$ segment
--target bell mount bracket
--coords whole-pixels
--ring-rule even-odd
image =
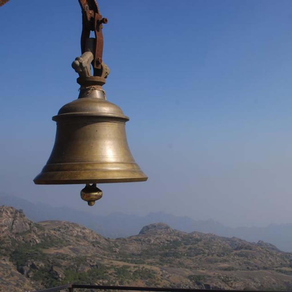
[[[79,75],[78,82],[82,87],[83,83],[87,83],[87,78],[91,77],[91,82],[94,78],[98,83],[102,82],[104,85],[105,79],[109,74],[110,70],[103,62],[103,45],[104,43],[102,30],[104,25],[108,22],[107,18],[103,18],[101,14],[96,0],[78,0],[82,11],[82,22],[81,45],[81,51],[82,55],[76,58],[72,65],[72,66]],[[90,38],[90,32],[93,31],[95,35],[95,38]],[[92,64],[94,73],[92,77],[91,75],[91,63]]]

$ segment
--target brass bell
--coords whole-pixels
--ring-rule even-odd
[[[128,146],[125,129],[125,124],[129,119],[118,106],[107,101],[104,91],[101,86],[103,84],[102,78],[95,76],[78,78],[78,82],[81,86],[79,98],[67,104],[60,109],[58,115],[53,117],[53,120],[57,122],[57,130],[55,144],[50,157],[47,163],[40,174],[34,180],[35,184],[85,184],[131,182],[146,181],[147,177],[135,162]]]
[[[135,162],[128,146],[125,129],[125,124],[129,119],[118,106],[107,101],[105,93],[102,88],[109,73],[109,68],[102,62],[103,44],[102,25],[107,23],[107,19],[101,16],[96,1],[78,0],[82,9],[83,26],[81,42],[82,55],[73,61],[72,66],[79,75],[77,81],[80,85],[80,91],[79,98],[62,107],[53,119],[57,124],[57,130],[54,148],[48,161],[40,173],[34,180],[35,184],[87,184],[81,192],[81,198],[91,206],[102,197],[102,192],[95,184],[100,183],[136,182],[148,180],[146,176]],[[95,32],[95,38],[89,38],[91,30]],[[91,65],[93,68],[94,76],[91,76]]]

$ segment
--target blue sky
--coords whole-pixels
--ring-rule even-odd
[[[61,106],[78,97],[77,75],[71,67],[72,62],[80,53],[81,14],[78,1],[29,1],[11,0],[0,9],[1,102],[0,182],[2,192],[19,196],[32,201],[40,201],[58,206],[66,204],[71,207],[104,214],[118,211],[137,214],[159,211],[201,219],[211,218],[232,226],[245,225],[266,225],[270,223],[292,223],[291,205],[292,149],[291,86],[292,66],[292,2],[283,0],[245,0],[184,0],[180,1],[166,0],[145,1],[131,0],[99,0],[100,12],[110,20],[104,27],[104,62],[112,69],[105,88],[108,99],[121,107],[130,120],[127,124],[127,134],[131,150],[137,162],[149,177],[149,182],[132,184],[102,185],[105,197],[93,208],[88,208],[79,198],[80,186],[35,186],[32,181],[46,162],[53,145],[55,133],[55,125],[51,118]]]

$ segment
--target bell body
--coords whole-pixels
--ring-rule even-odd
[[[128,146],[125,129],[125,124],[129,119],[123,113],[119,107],[107,101],[103,89],[91,89],[88,91],[81,91],[79,99],[67,104],[61,108],[57,116],[52,118],[57,124],[57,130],[54,148],[48,161],[42,171],[33,181],[37,184],[83,184],[104,183],[129,182],[144,181],[148,179],[135,162]]]

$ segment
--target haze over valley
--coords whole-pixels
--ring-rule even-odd
[[[153,213],[143,216],[132,215],[121,213],[115,213],[106,216],[96,215],[67,207],[54,207],[41,203],[36,204],[20,198],[12,196],[6,196],[2,195],[0,198],[0,205],[11,206],[24,211],[27,217],[35,222],[50,220],[59,220],[77,223],[85,226],[95,231],[105,237],[115,238],[120,237],[125,237],[138,234],[143,226],[154,223],[164,223],[175,229],[186,232],[199,232],[215,234],[219,236],[234,237],[240,238],[252,242],[257,242],[261,240],[273,244],[282,251],[292,252],[292,224],[274,224],[264,227],[242,227],[234,228],[226,226],[213,220],[195,220],[191,218],[172,215],[161,212]]]

